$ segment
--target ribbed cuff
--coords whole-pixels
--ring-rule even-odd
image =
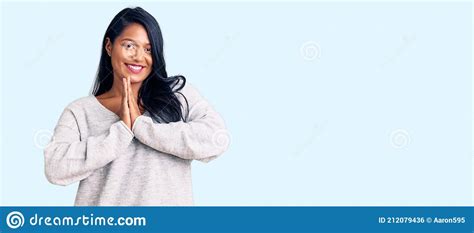
[[[134,135],[134,134],[122,120],[119,121],[121,124],[127,131],[132,137],[133,139]]]

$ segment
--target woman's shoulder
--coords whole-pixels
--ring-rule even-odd
[[[176,90],[184,84],[184,85],[181,89],[176,92],[178,92],[185,96],[188,100],[191,99],[200,99],[201,97],[200,93],[195,85],[186,80],[185,82],[181,80],[180,80],[176,86],[173,88]]]
[[[79,111],[84,110],[90,107],[96,99],[95,99],[96,97],[95,96],[91,94],[92,95],[84,96],[80,97],[75,99],[71,101],[66,105],[66,109],[69,109],[75,111]]]
[[[91,109],[91,105],[93,100],[92,98],[96,98],[92,95],[88,95],[90,96],[85,96],[77,98],[69,102],[64,108],[59,118],[58,124],[67,125],[76,125],[77,121],[82,121],[88,119],[84,117],[88,114],[87,113],[88,109]],[[76,123],[71,123],[74,122]]]

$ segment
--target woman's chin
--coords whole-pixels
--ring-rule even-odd
[[[130,82],[133,83],[140,83],[146,78],[141,77],[137,77],[137,76],[132,74],[130,77]]]

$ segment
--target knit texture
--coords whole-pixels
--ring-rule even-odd
[[[79,206],[140,206],[144,205],[161,206],[194,206],[192,190],[191,161],[196,160],[207,163],[222,154],[228,148],[228,141],[221,142],[222,136],[228,136],[223,119],[192,85],[187,84],[180,92],[186,96],[189,106],[188,118],[184,121],[169,123],[156,122],[147,111],[136,119],[131,131],[116,114],[105,107],[92,95],[80,98],[67,105],[62,113],[54,130],[53,136],[44,150],[45,174],[49,182],[64,186],[80,181],[74,205]],[[176,94],[183,106],[187,106],[181,95]]]

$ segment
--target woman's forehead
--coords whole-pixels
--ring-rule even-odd
[[[148,37],[148,35],[146,29],[141,25],[137,23],[133,23],[124,28],[124,29],[120,36],[120,40],[131,40],[137,43],[141,44],[146,45],[150,44]]]

